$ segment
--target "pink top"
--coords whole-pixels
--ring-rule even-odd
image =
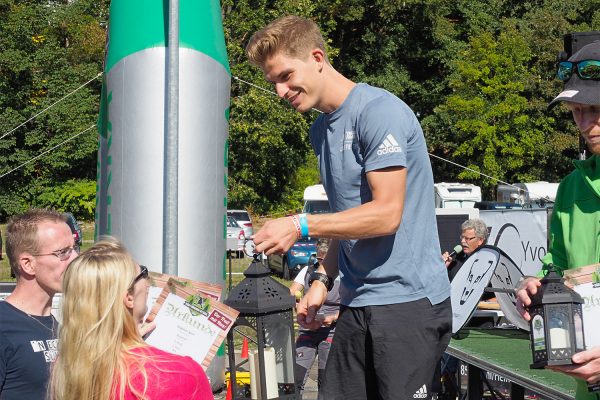
[[[133,349],[132,353],[139,354],[145,361],[144,366],[147,377],[147,389],[142,399],[149,400],[159,400],[163,399],[176,400],[214,400],[210,385],[204,371],[200,365],[191,358],[168,353],[151,346],[146,346]],[[136,370],[134,364],[131,379],[131,384],[136,390],[143,391],[144,383],[143,375]],[[138,400],[137,396],[126,388],[124,400]],[[111,398],[119,400],[119,387],[117,386]]]

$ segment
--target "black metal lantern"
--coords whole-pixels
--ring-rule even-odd
[[[532,298],[532,302],[528,309],[531,318],[530,323],[530,337],[533,360],[532,368],[542,368],[548,365],[567,365],[572,364],[572,356],[576,353],[585,349],[582,310],[583,298],[571,289],[565,286],[562,277],[553,269],[553,265],[549,264],[549,272],[541,281],[541,286]]]
[[[295,300],[287,287],[272,278],[269,271],[259,259],[259,255],[254,255],[254,259],[244,273],[245,279],[232,289],[225,303],[240,312],[234,325],[227,335],[227,341],[232,399],[297,399],[297,393],[294,381],[295,349],[293,311]],[[256,339],[250,338],[256,345],[257,349],[251,353],[249,359],[237,363],[234,348],[234,335],[239,334],[235,327],[250,327]],[[252,392],[249,397],[247,391],[240,390],[236,381],[236,369],[247,362],[249,364]]]

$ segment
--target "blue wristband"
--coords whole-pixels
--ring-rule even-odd
[[[307,218],[305,213],[299,215],[298,214],[301,231],[302,238],[306,238],[309,237],[309,231]]]

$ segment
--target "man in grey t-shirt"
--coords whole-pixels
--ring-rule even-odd
[[[449,281],[440,254],[433,198],[433,178],[422,130],[414,114],[406,104],[387,91],[364,84],[356,84],[339,73],[329,63],[320,29],[310,20],[293,16],[278,18],[254,35],[247,46],[249,60],[261,68],[267,80],[274,82],[277,93],[301,113],[315,108],[323,112],[311,127],[310,140],[318,159],[321,176],[333,213],[324,215],[296,215],[267,222],[254,236],[257,251],[269,254],[286,252],[298,238],[306,236],[334,238],[323,264],[310,278],[310,289],[298,306],[298,322],[309,329],[320,325],[315,316],[339,272],[341,280],[340,291],[342,305],[320,395],[323,399],[431,398],[434,370],[449,340],[451,321]]]

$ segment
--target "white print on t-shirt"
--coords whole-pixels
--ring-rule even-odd
[[[343,146],[343,150],[351,150],[355,134],[355,131],[345,131]]]
[[[45,341],[39,340],[30,341],[30,343],[34,352],[43,352],[45,360],[48,363],[56,361],[57,353],[58,339],[50,339]]]
[[[36,352],[45,351],[46,349],[44,342],[44,341],[39,340],[41,341],[30,341],[32,347],[34,352]]]
[[[379,147],[377,153],[379,155],[384,155],[384,154],[400,152],[402,151],[400,146],[399,144],[393,136],[392,134],[388,134],[382,143]]]

